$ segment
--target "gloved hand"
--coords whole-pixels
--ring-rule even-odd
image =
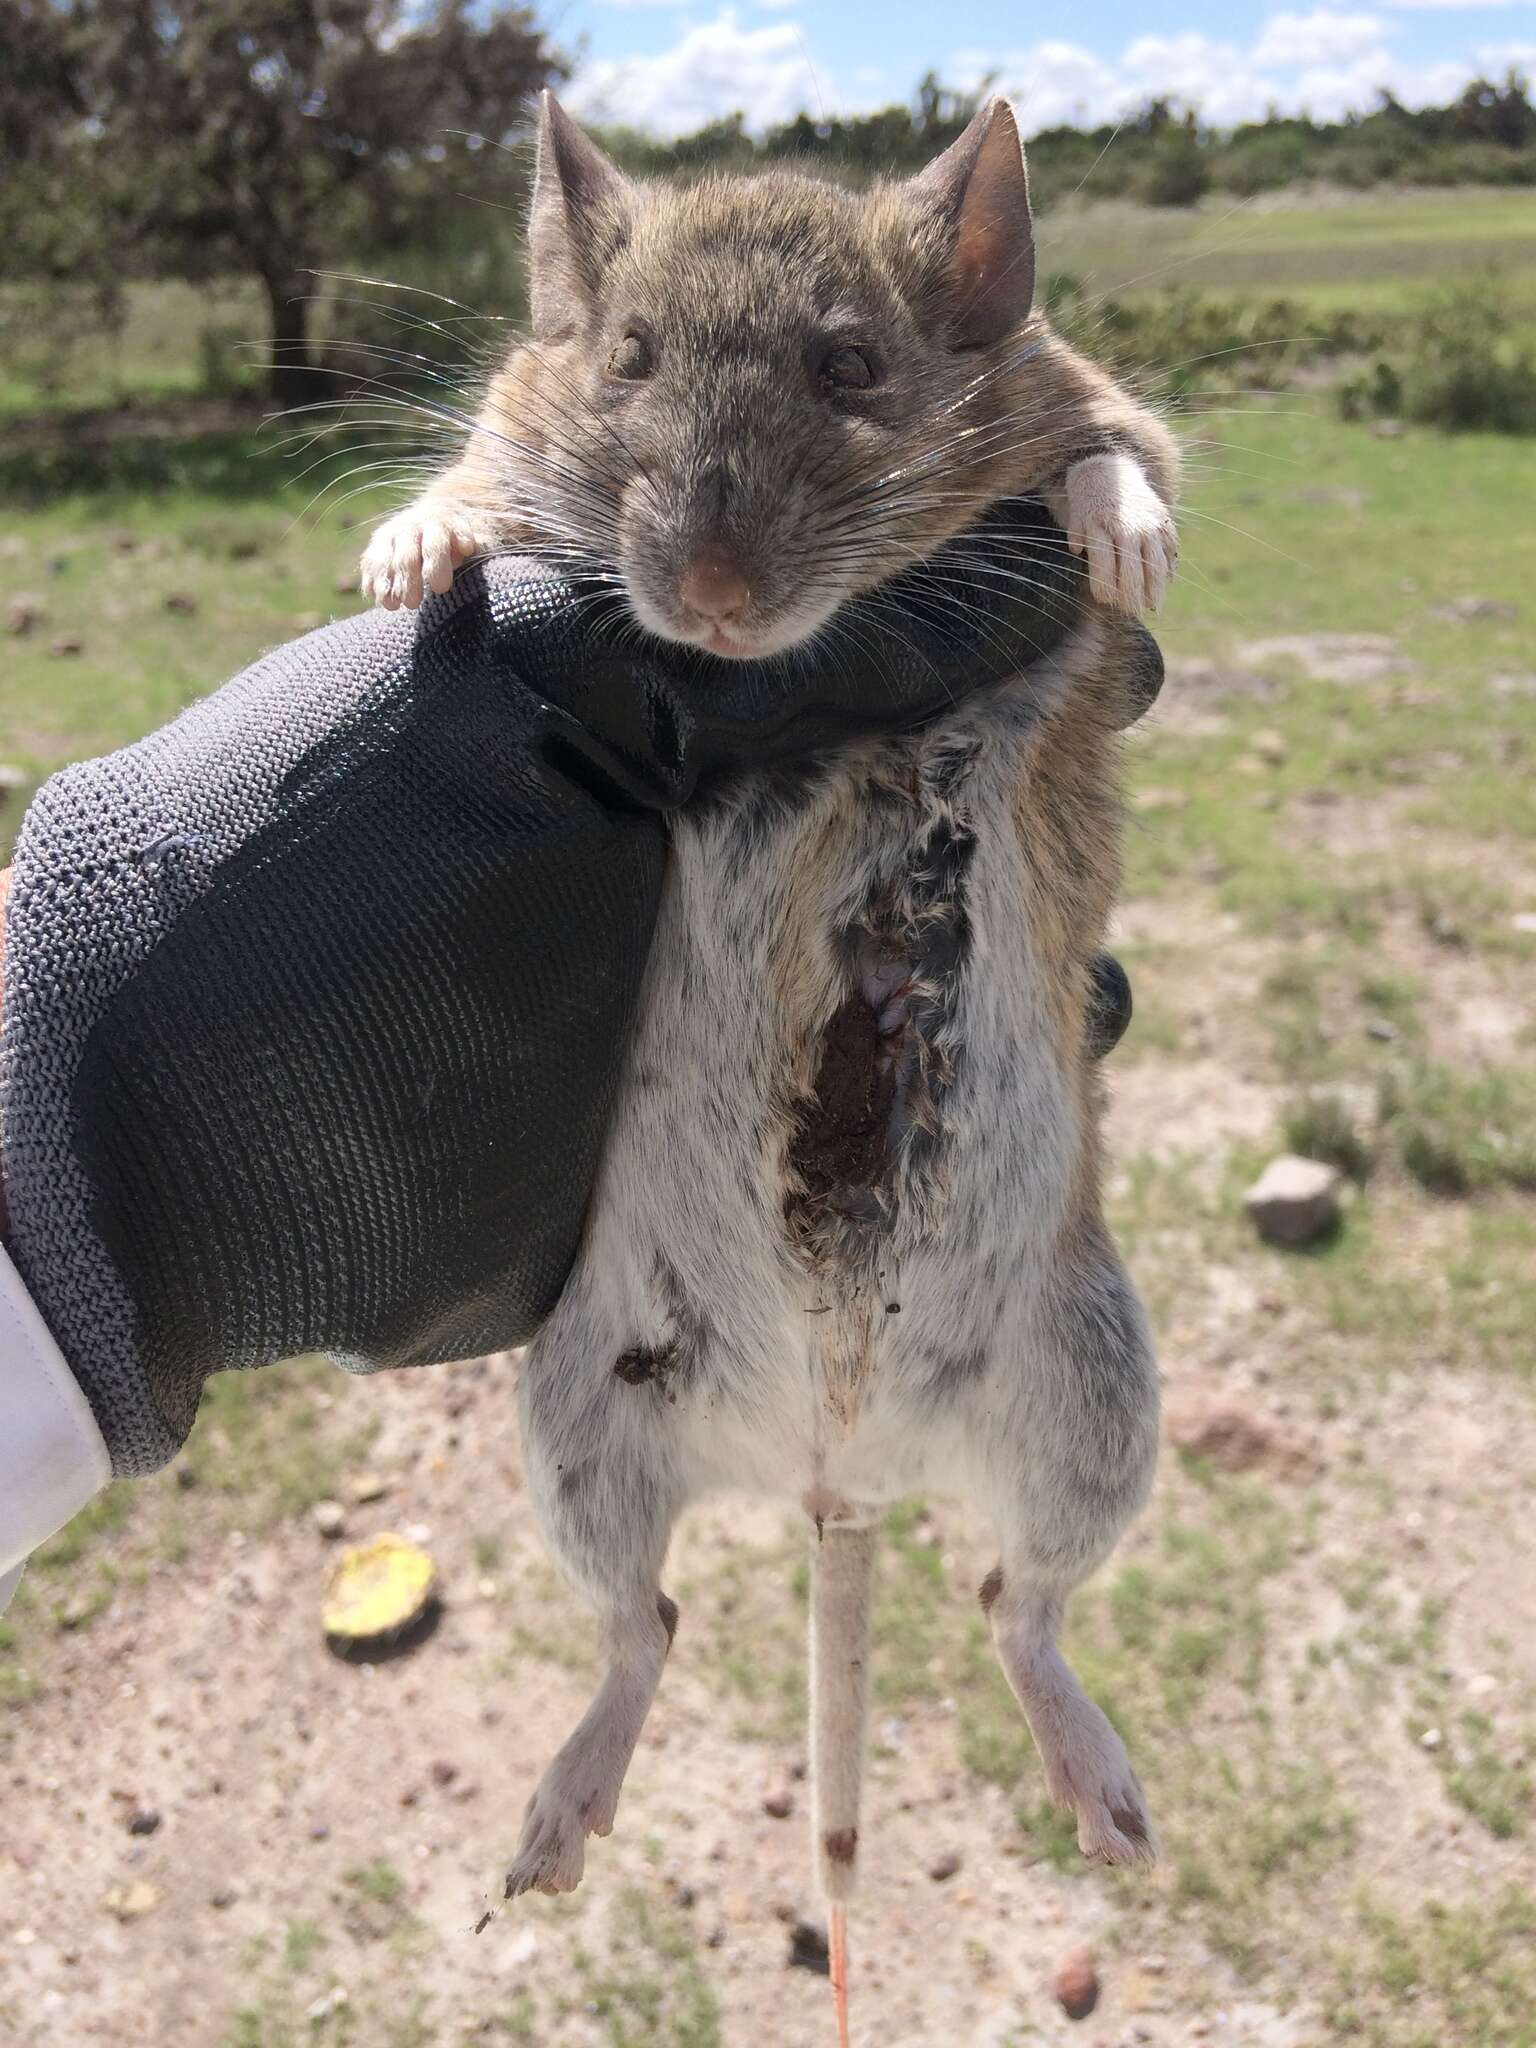
[[[602,604],[526,561],[496,560],[416,616],[373,611],[279,650],[136,746],[56,775],[36,797],[18,841],[8,923],[0,1125],[13,1257],[87,1398],[117,1475],[145,1473],[171,1457],[191,1427],[205,1374],[323,1348],[359,1370],[464,1357],[527,1340],[557,1298],[579,1238],[659,900],[666,849],[664,815],[710,777],[873,730],[911,724],[1058,643],[1076,615],[1079,568],[1038,506],[1020,504],[952,548],[972,595],[963,609],[919,571],[856,607],[830,650],[746,665],[635,638]],[[1125,664],[1128,721],[1161,673],[1147,636]]]

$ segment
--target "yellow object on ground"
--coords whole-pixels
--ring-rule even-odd
[[[397,1535],[384,1533],[366,1543],[346,1548],[332,1575],[322,1619],[326,1639],[339,1651],[355,1652],[394,1644],[421,1624],[435,1604],[436,1569],[428,1553]]]

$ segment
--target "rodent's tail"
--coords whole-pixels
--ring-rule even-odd
[[[813,1541],[811,1572],[810,1672],[811,1767],[816,1860],[820,1885],[829,1907],[829,1964],[837,2005],[840,2043],[847,2045],[846,1905],[855,1887],[868,1689],[875,1528],[833,1526],[823,1529]]]
[[[824,1528],[812,1548],[810,1647],[811,1757],[816,1859],[821,1888],[829,1903],[846,1903],[854,1890],[865,1741],[875,1528],[832,1526]]]

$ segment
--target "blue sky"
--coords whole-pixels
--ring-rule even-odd
[[[663,134],[681,132],[740,106],[757,127],[804,107],[863,109],[907,97],[915,80],[932,67],[948,82],[970,83],[995,70],[1020,107],[1027,131],[1062,120],[1111,118],[1157,91],[1182,96],[1222,123],[1261,114],[1269,103],[1329,115],[1368,103],[1383,82],[1411,103],[1445,99],[1475,70],[1500,70],[1513,61],[1536,73],[1536,0],[1467,5],[1465,0],[1379,0],[1373,5],[1285,9],[1235,0],[1172,0],[1156,8],[1096,0],[1046,7],[1017,0],[624,0],[547,0],[540,11],[566,49],[586,48],[566,101],[587,118],[630,121]]]

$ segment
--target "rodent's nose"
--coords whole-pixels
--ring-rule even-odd
[[[724,623],[734,619],[746,606],[750,593],[745,573],[739,561],[722,544],[711,542],[699,548],[679,580],[679,596],[689,610],[713,622]]]

